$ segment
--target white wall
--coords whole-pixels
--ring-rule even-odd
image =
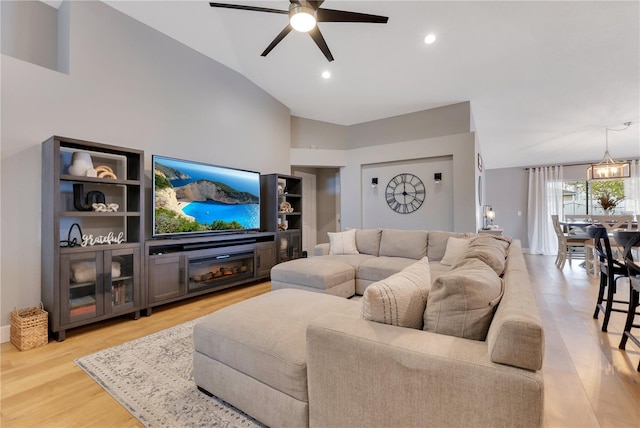
[[[147,172],[153,153],[272,173],[289,173],[290,110],[241,75],[111,8],[100,2],[66,2],[58,13],[67,13],[69,41],[69,74],[64,74],[3,54],[1,66],[2,81],[1,142],[1,194],[0,325],[8,326],[12,309],[37,305],[40,300],[40,235],[51,231],[40,231],[41,143],[53,134],[145,150]]]

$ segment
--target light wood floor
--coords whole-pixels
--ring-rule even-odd
[[[613,313],[608,334],[600,331],[600,321],[592,318],[598,280],[589,278],[583,269],[574,264],[561,271],[554,266],[554,257],[526,255],[527,261],[545,325],[546,353],[543,371],[545,379],[545,425],[551,427],[640,427],[640,376],[636,371],[640,350],[630,342],[625,353],[617,348],[624,321],[624,314]],[[68,331],[65,342],[52,342],[41,348],[19,352],[10,343],[1,344],[1,427],[141,427],[140,423],[74,364],[74,359],[169,327],[206,314],[236,302],[268,291],[271,284],[267,283],[233,289],[180,303],[155,308],[152,316],[135,321],[123,318]]]

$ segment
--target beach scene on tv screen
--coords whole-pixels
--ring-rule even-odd
[[[258,173],[168,158],[156,157],[154,161],[154,234],[193,233],[250,229],[258,229],[260,225],[260,182]]]

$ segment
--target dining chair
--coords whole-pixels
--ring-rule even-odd
[[[626,229],[631,228],[633,221],[633,216],[629,215],[593,215],[592,217],[594,224],[599,224],[606,228],[610,238],[610,242],[615,256],[621,258],[622,251],[622,247],[618,245],[618,244],[613,237],[613,231],[620,228]]]
[[[640,314],[637,309],[640,305],[640,265],[634,260],[633,253],[640,245],[640,233],[636,232],[622,232],[616,231],[614,234],[620,243],[624,244],[624,259],[628,272],[630,284],[630,291],[629,302],[624,330],[619,345],[619,349],[625,350],[628,339],[630,339],[640,348],[640,338],[631,333],[631,328],[640,328],[640,324],[634,324],[635,317]],[[640,360],[636,371],[640,372]]]
[[[620,228],[629,228],[633,220],[633,215],[592,215],[592,220],[595,224],[599,224],[606,228],[609,233],[612,233],[613,230]]]
[[[605,227],[597,225],[587,227],[587,233],[594,241],[595,249],[598,255],[600,275],[600,281],[597,301],[594,313],[592,318],[597,319],[600,311],[604,313],[604,318],[601,330],[606,333],[611,313],[616,312],[627,313],[628,301],[620,300],[615,299],[618,278],[628,277],[628,270],[623,262],[616,260],[613,256],[609,236]],[[624,305],[624,308],[614,307],[614,304],[620,305]]]
[[[573,258],[585,259],[585,252],[586,250],[585,243],[591,239],[586,236],[577,236],[564,233],[560,224],[558,215],[552,215],[552,222],[558,241],[558,250],[555,264],[559,269],[563,269],[568,258],[569,264],[571,267],[571,262]],[[578,251],[581,247],[582,251]]]
[[[574,223],[578,222],[588,224],[586,223],[592,224],[592,220],[591,215],[585,214],[580,215],[576,214],[571,215],[565,215],[565,221],[568,223]],[[583,235],[587,233],[582,228],[578,227],[573,227],[569,225],[567,228],[567,233],[577,235]]]

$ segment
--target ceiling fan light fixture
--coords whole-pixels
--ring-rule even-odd
[[[305,5],[294,4],[292,3],[289,11],[290,23],[294,30],[301,32],[308,32],[313,29],[316,25],[315,11],[312,7]]]

